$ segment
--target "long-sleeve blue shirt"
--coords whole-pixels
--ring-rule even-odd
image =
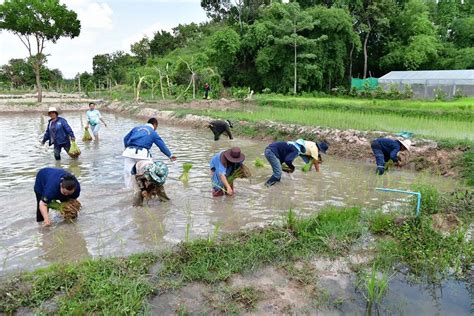
[[[65,144],[69,142],[69,138],[75,138],[74,134],[71,128],[68,123],[65,119],[61,117],[57,117],[57,118],[54,122],[51,120],[48,121],[48,126],[45,132],[42,142],[44,143],[49,140],[49,145],[55,144],[58,145]]]
[[[285,163],[286,165],[292,169],[294,169],[295,168],[293,164],[294,159],[298,157],[299,153],[298,149],[294,146],[282,141],[278,141],[273,143],[268,146],[275,155],[280,161],[281,163]]]
[[[76,199],[79,197],[81,189],[79,183],[76,178],[76,189],[72,195],[66,196],[62,194],[61,195],[60,186],[63,176],[72,175],[68,172],[60,168],[51,168],[47,167],[40,170],[37,174],[34,187],[34,191],[41,196],[41,198],[45,203],[49,203],[54,200],[65,201],[72,199]]]
[[[139,126],[132,129],[124,138],[124,144],[125,148],[129,147],[141,149],[144,148],[148,150],[155,144],[161,151],[165,155],[170,158],[172,155],[171,151],[168,148],[165,143],[154,129],[150,123],[145,125]]]
[[[384,155],[385,159],[385,161],[392,160],[393,162],[397,162],[398,160],[397,155],[398,153],[401,149],[401,145],[399,141],[387,138],[379,138],[375,140],[380,146]]]

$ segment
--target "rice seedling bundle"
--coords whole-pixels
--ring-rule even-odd
[[[82,140],[85,142],[92,141],[92,137],[90,133],[88,128],[84,128],[84,134]]]
[[[74,199],[73,199],[63,202],[53,201],[47,205],[49,208],[57,210],[63,216],[65,220],[70,221],[78,217],[78,212],[79,212],[81,208],[81,204],[78,200]]]
[[[249,168],[246,165],[242,164],[241,167],[240,167],[233,172],[227,179],[230,185],[231,184],[237,179],[240,178],[249,178],[251,177],[251,173]]]
[[[264,167],[265,164],[264,164],[263,160],[257,157],[255,160],[254,164],[256,168],[257,167],[260,168],[260,167]]]
[[[193,165],[190,163],[184,163],[183,166],[183,172],[181,176],[179,178],[182,182],[186,182],[186,184],[189,180],[189,175],[190,169],[191,169]]]
[[[69,152],[68,150],[68,155],[72,158],[76,158],[80,156],[81,152],[75,141],[71,141],[71,146]]]
[[[284,163],[282,165],[282,171],[286,172],[290,172],[293,170]]]
[[[309,159],[311,160],[303,166],[302,169],[303,172],[307,172],[311,170],[311,167],[313,163],[313,159]]]

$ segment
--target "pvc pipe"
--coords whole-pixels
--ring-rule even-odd
[[[417,202],[416,213],[416,217],[419,217],[420,213],[421,201],[421,193],[419,192],[406,191],[402,190],[385,188],[376,188],[377,191],[388,192],[393,192],[406,194],[415,195],[417,196]]]

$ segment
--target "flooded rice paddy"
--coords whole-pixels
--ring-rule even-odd
[[[225,137],[215,143],[211,131],[160,125],[158,131],[178,160],[172,163],[153,146],[153,158],[167,161],[170,171],[165,190],[172,201],[165,203],[154,201],[143,207],[132,207],[132,193],[124,189],[122,173],[123,162],[120,156],[123,149],[123,136],[133,127],[142,123],[136,119],[112,114],[103,114],[108,127],[102,127],[99,141],[84,144],[81,140],[85,118],[84,113],[63,113],[75,132],[82,153],[78,160],[72,160],[63,151],[61,162],[54,162],[52,148],[42,147],[40,143],[48,118],[38,114],[0,114],[0,217],[0,276],[20,270],[29,270],[52,263],[76,261],[87,257],[128,255],[132,253],[163,248],[187,238],[203,237],[216,231],[229,232],[280,221],[290,208],[302,215],[308,215],[327,205],[345,206],[360,205],[372,208],[407,204],[406,197],[396,194],[375,192],[376,187],[408,189],[413,182],[420,181],[432,183],[443,189],[452,188],[455,184],[452,180],[436,176],[397,170],[382,177],[375,177],[373,163],[348,161],[326,156],[320,173],[299,171],[285,176],[280,183],[267,190],[263,184],[271,174],[271,167],[255,168],[254,161],[257,157],[264,160],[263,152],[267,143],[245,139],[229,140]],[[42,228],[35,220],[36,202],[33,190],[36,171],[47,166],[67,168],[78,177],[82,188],[80,199],[83,208],[76,223],[63,223],[60,217],[52,211],[54,227],[49,229]],[[215,152],[238,145],[247,156],[246,162],[253,172],[252,179],[237,180],[235,197],[212,198],[208,164]],[[192,162],[189,183],[185,184],[178,180],[184,162]],[[466,289],[462,290],[462,297],[470,297]],[[298,160],[298,168],[304,163]]]

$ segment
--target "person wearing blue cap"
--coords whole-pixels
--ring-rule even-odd
[[[264,153],[267,160],[272,167],[273,175],[266,181],[265,185],[269,187],[280,181],[283,171],[282,164],[285,163],[288,167],[285,172],[294,173],[295,167],[292,162],[299,156],[307,163],[312,160],[317,172],[319,169],[319,165],[321,161],[319,152],[325,153],[330,145],[326,142],[317,143],[300,139],[296,141],[285,142],[283,141],[278,141],[271,144],[266,148]]]

